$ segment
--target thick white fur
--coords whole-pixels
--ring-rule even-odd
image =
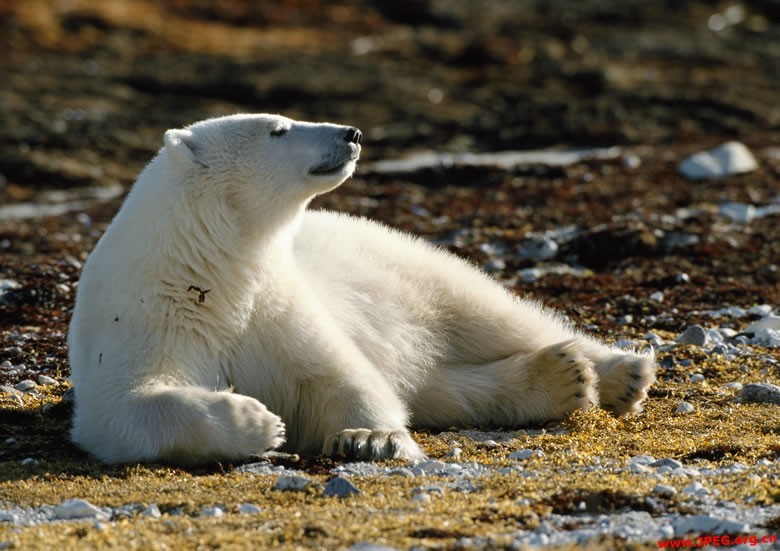
[[[335,213],[304,210],[310,199],[339,185],[353,172],[361,146],[345,139],[346,126],[300,123],[275,115],[242,115],[209,120],[166,133],[164,148],[140,175],[126,201],[84,266],[69,335],[70,357],[76,395],[73,440],[105,462],[162,461],[187,464],[241,459],[285,445],[290,451],[338,453],[361,458],[399,457],[414,460],[424,456],[408,433],[408,427],[446,428],[453,425],[514,426],[560,418],[573,410],[599,403],[619,414],[638,411],[656,372],[653,358],[612,349],[573,330],[559,315],[515,296],[465,262],[418,239],[365,219]],[[327,174],[311,173],[322,167],[335,169]]]

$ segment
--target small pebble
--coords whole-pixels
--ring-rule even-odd
[[[780,404],[780,387],[769,383],[752,383],[750,384],[745,384],[740,391],[739,398],[740,402],[761,403]]]
[[[672,496],[676,494],[677,490],[673,486],[661,484],[657,484],[652,490],[652,493],[659,495],[666,496]]]
[[[212,518],[221,517],[225,515],[224,511],[219,507],[215,506],[213,507],[207,507],[203,509],[200,513],[200,517],[208,518]]]
[[[110,518],[108,514],[99,508],[87,501],[82,499],[67,499],[54,508],[54,514],[56,518],[61,520],[91,518],[100,518],[105,519]]]
[[[780,329],[780,316],[774,315],[768,315],[748,325],[744,330],[745,333],[756,333],[767,329],[776,331]]]
[[[703,374],[695,373],[691,374],[689,378],[689,382],[696,383],[697,383],[701,382],[705,380],[705,378]]]
[[[687,494],[699,496],[708,495],[710,492],[710,490],[697,481],[696,481],[681,490],[682,493]]]
[[[638,455],[630,458],[628,462],[630,464],[647,465],[651,465],[656,463],[656,459],[650,455]]]
[[[462,449],[459,447],[454,447],[443,457],[456,459],[459,458],[462,454]]]
[[[519,460],[525,460],[535,456],[540,457],[544,457],[544,453],[542,450],[522,449],[511,453],[508,457],[508,459]]]
[[[675,411],[676,413],[685,414],[691,413],[695,411],[695,407],[691,404],[684,401],[679,403]]]
[[[152,503],[142,511],[139,515],[152,518],[160,518],[162,515],[160,510],[157,504]]]
[[[18,383],[13,387],[20,392],[26,392],[34,389],[38,386],[36,382],[28,379],[29,380],[24,380]]]
[[[688,327],[676,338],[676,342],[683,345],[689,345],[704,346],[707,342],[707,333],[705,329],[698,325],[693,325]]]
[[[752,172],[758,168],[758,163],[748,148],[742,143],[735,141],[730,141],[710,150],[699,152],[685,159],[679,166],[679,172],[689,180],[712,179],[721,179],[731,175]]]
[[[285,475],[279,477],[276,482],[274,488],[279,491],[305,491],[312,483],[312,481],[306,477],[294,475]]]
[[[687,515],[679,518],[673,521],[674,532],[676,536],[684,536],[690,534],[747,534],[752,531],[749,524],[727,519],[722,519],[708,515]]]
[[[348,479],[340,476],[338,476],[329,480],[326,485],[323,492],[324,496],[333,497],[345,498],[350,496],[359,494],[360,490]]]
[[[416,502],[429,503],[432,499],[430,495],[426,493],[418,493],[412,497],[412,500]]]
[[[740,390],[743,388],[743,384],[741,382],[735,381],[734,382],[730,382],[723,385],[721,388],[725,390]]]
[[[650,300],[661,303],[664,299],[664,295],[661,291],[656,291],[649,296]]]
[[[57,383],[56,379],[53,378],[45,375],[40,375],[37,377],[37,381],[39,385],[47,386],[56,385]]]
[[[255,504],[251,503],[244,503],[239,506],[238,510],[240,514],[253,515],[261,513],[261,508]]]
[[[672,458],[664,458],[650,464],[650,466],[655,468],[666,467],[673,469],[684,467],[683,466],[682,462]]]

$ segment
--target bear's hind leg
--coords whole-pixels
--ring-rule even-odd
[[[580,342],[575,339],[554,344],[530,354],[516,354],[500,360],[480,365],[457,365],[444,368],[435,373],[412,402],[414,425],[440,428],[458,424],[469,424],[479,426],[513,426],[559,419],[576,410],[583,410],[598,404],[597,381],[592,362],[584,355]]]
[[[114,400],[105,400],[111,407],[110,411],[98,411],[84,408],[90,402],[77,394],[77,405],[72,435],[75,442],[102,460],[110,463],[144,461],[156,461],[187,465],[201,464],[221,460],[238,460],[263,453],[279,446],[284,442],[284,426],[280,418],[269,411],[257,399],[225,391],[211,391],[204,388],[155,384],[137,389]]]

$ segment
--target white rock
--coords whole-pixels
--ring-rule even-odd
[[[649,298],[654,301],[660,303],[664,301],[664,293],[660,291],[655,291],[657,292],[652,293]]]
[[[279,477],[276,482],[274,488],[279,491],[305,491],[312,483],[312,481],[306,477],[294,475],[285,475]]]
[[[675,339],[678,344],[689,345],[704,346],[708,341],[708,335],[705,329],[698,325],[693,325],[688,327],[679,335]]]
[[[682,462],[672,458],[664,458],[650,464],[651,467],[657,468],[666,467],[672,469],[682,468],[683,466]]]
[[[758,164],[755,158],[746,146],[740,142],[730,141],[710,150],[697,153],[684,160],[679,166],[679,170],[682,175],[691,180],[706,179],[720,179],[732,175],[751,172],[758,168]]]
[[[544,456],[544,452],[542,450],[522,449],[511,453],[508,457],[508,459],[517,460],[525,460],[535,456],[540,457]]]
[[[462,449],[459,447],[454,447],[444,456],[448,458],[452,458],[456,459],[460,457],[462,453]]]
[[[37,381],[39,385],[47,386],[56,385],[57,383],[56,379],[53,378],[45,375],[40,375],[37,377]]]
[[[431,502],[432,498],[431,497],[428,493],[419,493],[415,494],[412,498],[413,501],[418,502],[426,503]]]
[[[740,392],[739,401],[744,402],[780,404],[780,386],[775,385],[768,383],[751,383],[743,386]]]
[[[750,223],[756,217],[756,209],[754,205],[750,204],[731,202],[722,204],[719,208],[719,214],[729,218],[739,223],[746,224]]]
[[[710,492],[710,490],[697,481],[696,481],[681,490],[682,493],[692,495],[699,496],[708,495]]]
[[[753,306],[748,309],[747,314],[751,315],[760,316],[766,316],[772,313],[772,306],[768,304],[757,305]]]
[[[673,486],[661,484],[657,484],[652,490],[652,493],[659,495],[666,496],[671,496],[676,494],[677,490]]]
[[[695,407],[691,404],[684,401],[679,403],[674,413],[685,414],[691,413],[695,411]]]
[[[650,465],[656,462],[656,458],[650,455],[638,455],[630,458],[628,462],[630,464],[646,465],[644,466]]]
[[[251,503],[244,503],[239,506],[238,510],[240,514],[244,514],[251,515],[259,514],[261,512],[261,508],[255,504]]]
[[[207,507],[203,509],[200,513],[200,517],[210,518],[221,517],[225,515],[224,511],[219,507],[216,506],[212,507]]]
[[[101,519],[109,519],[109,514],[96,506],[83,499],[69,499],[64,501],[59,505],[54,508],[54,514],[56,518],[61,520],[72,519],[92,518]]]
[[[33,380],[24,380],[16,384],[14,388],[19,391],[24,392],[30,391],[38,386]]]
[[[757,333],[764,330],[780,331],[780,316],[774,315],[768,315],[748,325],[743,331],[747,333]]]
[[[721,388],[725,390],[736,390],[738,391],[742,389],[743,385],[741,382],[735,381],[734,382],[730,382],[723,385]]]
[[[521,245],[519,251],[520,256],[536,260],[547,260],[556,256],[559,249],[557,242],[551,238],[546,236],[539,236],[526,239]]]
[[[139,514],[142,516],[153,518],[160,518],[162,515],[160,510],[156,503],[152,503]]]
[[[360,490],[348,479],[341,476],[337,476],[328,481],[324,489],[323,494],[329,497],[336,497],[345,498],[354,495],[360,494]]]
[[[750,525],[736,521],[725,519],[721,519],[707,515],[691,515],[678,518],[673,521],[674,532],[676,536],[682,536],[688,534],[746,534],[751,532]]]

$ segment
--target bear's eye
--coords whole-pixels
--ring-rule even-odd
[[[280,127],[275,129],[270,132],[270,135],[274,137],[278,137],[284,135],[288,130],[288,129],[284,127]]]

